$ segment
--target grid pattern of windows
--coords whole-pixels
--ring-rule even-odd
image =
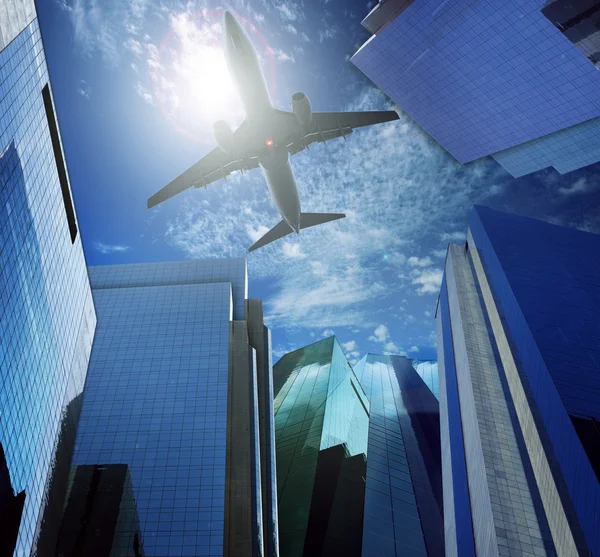
[[[114,266],[94,266],[89,268],[90,282],[94,290],[109,288],[118,288],[183,284],[200,284],[224,282],[231,283],[233,302],[233,320],[245,320],[245,301],[248,296],[247,263],[245,258],[232,258],[230,259],[196,260],[173,262],[165,262],[134,264]]]
[[[0,10],[2,42],[9,36],[11,40],[0,53],[0,373],[0,442],[4,449],[12,486],[15,492],[25,491],[25,502],[15,555],[29,555],[38,538],[51,539],[63,502],[55,498],[56,488],[67,481],[75,426],[77,422],[79,398],[83,387],[95,324],[95,316],[80,238],[72,245],[48,123],[48,117],[41,92],[49,81],[37,19],[25,19],[31,22],[17,34],[14,27],[27,13],[19,9],[7,21],[2,14],[15,3],[3,1]],[[24,4],[24,9],[32,10],[31,2]]]
[[[571,416],[590,422],[600,417],[600,352],[598,348],[600,300],[598,285],[600,277],[600,236],[539,221],[476,206],[469,221],[469,228],[476,245],[500,314],[505,321],[507,336],[520,367],[522,380],[530,391],[529,400],[548,439],[550,465],[558,464],[580,525],[592,556],[600,555],[600,483],[582,445],[586,440],[580,440],[571,420]]]
[[[98,315],[98,326],[91,359],[74,459],[74,464],[127,464],[138,514],[145,556],[217,556],[223,553],[229,332],[232,307],[230,283],[213,283],[94,289],[94,299]],[[128,266],[114,267],[114,284],[122,284],[121,278],[129,276]],[[106,284],[109,273],[103,270]]]
[[[365,74],[458,160],[466,162],[510,148],[600,116],[600,73],[581,51],[541,13],[545,0],[508,0],[503,2],[462,0],[443,2],[436,0],[415,0],[411,5],[360,49],[351,59]]]
[[[478,555],[503,556],[557,556],[541,502],[538,489],[525,451],[512,400],[507,396],[504,372],[473,272],[469,263],[469,255],[463,246],[450,246],[445,272],[456,373],[465,451],[475,547]]]
[[[366,557],[385,556],[411,557],[438,556],[435,552],[428,552],[421,520],[428,520],[427,516],[421,517],[413,483],[405,439],[401,423],[402,417],[407,415],[407,410],[402,401],[402,394],[391,358],[383,355],[368,354],[356,365],[355,370],[370,402],[370,415],[362,556]]]
[[[600,118],[594,118],[582,123],[494,154],[493,158],[514,177],[520,177],[551,166],[561,174],[567,173],[600,161]]]

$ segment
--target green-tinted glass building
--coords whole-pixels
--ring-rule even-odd
[[[280,553],[286,557],[309,555],[360,555],[365,489],[366,463],[369,423],[369,402],[337,339],[331,337],[283,356],[274,368],[276,449],[278,485]]]
[[[285,355],[274,367],[275,418],[280,540],[280,557],[315,557],[329,555],[343,555],[347,557],[444,557],[439,406],[431,388],[418,370],[420,363],[401,356],[368,354],[352,369],[334,336]],[[429,362],[429,372],[434,372],[434,362]]]

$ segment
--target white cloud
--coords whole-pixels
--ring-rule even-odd
[[[438,249],[440,250],[435,250],[431,252],[431,256],[432,255],[437,258],[444,259],[445,259],[447,251],[447,249]]]
[[[320,336],[324,338],[330,337],[335,335],[335,332],[331,329],[327,329],[323,331]]]
[[[104,254],[123,253],[130,250],[130,246],[115,244],[117,245],[106,244],[97,240],[94,244],[94,248],[101,253]]]
[[[432,313],[429,311],[425,311],[424,314],[427,317],[431,317]]]
[[[432,265],[433,263],[432,259],[428,256],[421,258],[417,258],[419,257],[411,256],[413,257],[409,257],[407,261],[410,266],[415,267],[426,267]]]
[[[355,340],[352,340],[342,344],[343,349],[347,352],[351,352],[356,350],[357,348],[357,344]]]
[[[408,349],[408,353],[415,353],[419,352],[419,348],[415,345],[412,346],[412,347]]]
[[[391,341],[387,341],[389,342],[384,343],[383,348],[386,354],[387,353],[392,353],[396,354],[400,353],[401,349],[394,343]]]
[[[257,228],[253,228],[250,224],[246,224],[246,229],[248,236],[254,244],[256,242],[269,231],[269,228],[263,225],[259,225]]]
[[[306,254],[302,251],[298,243],[283,242],[282,248],[283,254],[285,257],[297,259],[300,258],[305,258]]]
[[[441,269],[426,269],[421,271],[417,271],[414,275],[411,283],[418,286],[417,291],[419,295],[428,294],[438,294],[440,289],[443,276],[443,273]]]
[[[386,325],[380,324],[375,328],[373,335],[369,336],[369,340],[377,342],[385,342],[389,337],[389,331]]]
[[[296,27],[291,24],[288,24],[284,26],[284,29],[291,33],[291,34],[296,35],[298,34]]]

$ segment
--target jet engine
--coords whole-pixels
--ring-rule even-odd
[[[301,92],[297,92],[292,95],[292,100],[291,104],[293,112],[297,119],[300,124],[304,126],[308,126],[310,124],[312,113],[311,105],[309,100],[305,93]]]
[[[225,153],[230,153],[233,149],[233,144],[234,142],[232,129],[226,121],[221,120],[215,122],[213,126],[213,131],[216,142],[220,149]]]

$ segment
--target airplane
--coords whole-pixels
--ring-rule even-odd
[[[261,167],[274,203],[283,219],[250,247],[249,252],[295,232],[346,217],[341,213],[302,213],[295,179],[288,157],[308,148],[310,144],[347,136],[356,128],[396,120],[400,117],[395,111],[347,112],[313,112],[308,97],[302,92],[293,93],[291,100],[291,112],[280,110],[273,107],[256,52],[249,38],[238,21],[229,11],[225,11],[223,19],[224,51],[227,65],[244,107],[246,118],[234,132],[226,121],[214,122],[213,131],[217,147],[147,200],[149,209],[191,187],[204,187],[236,171],[244,171]]]

